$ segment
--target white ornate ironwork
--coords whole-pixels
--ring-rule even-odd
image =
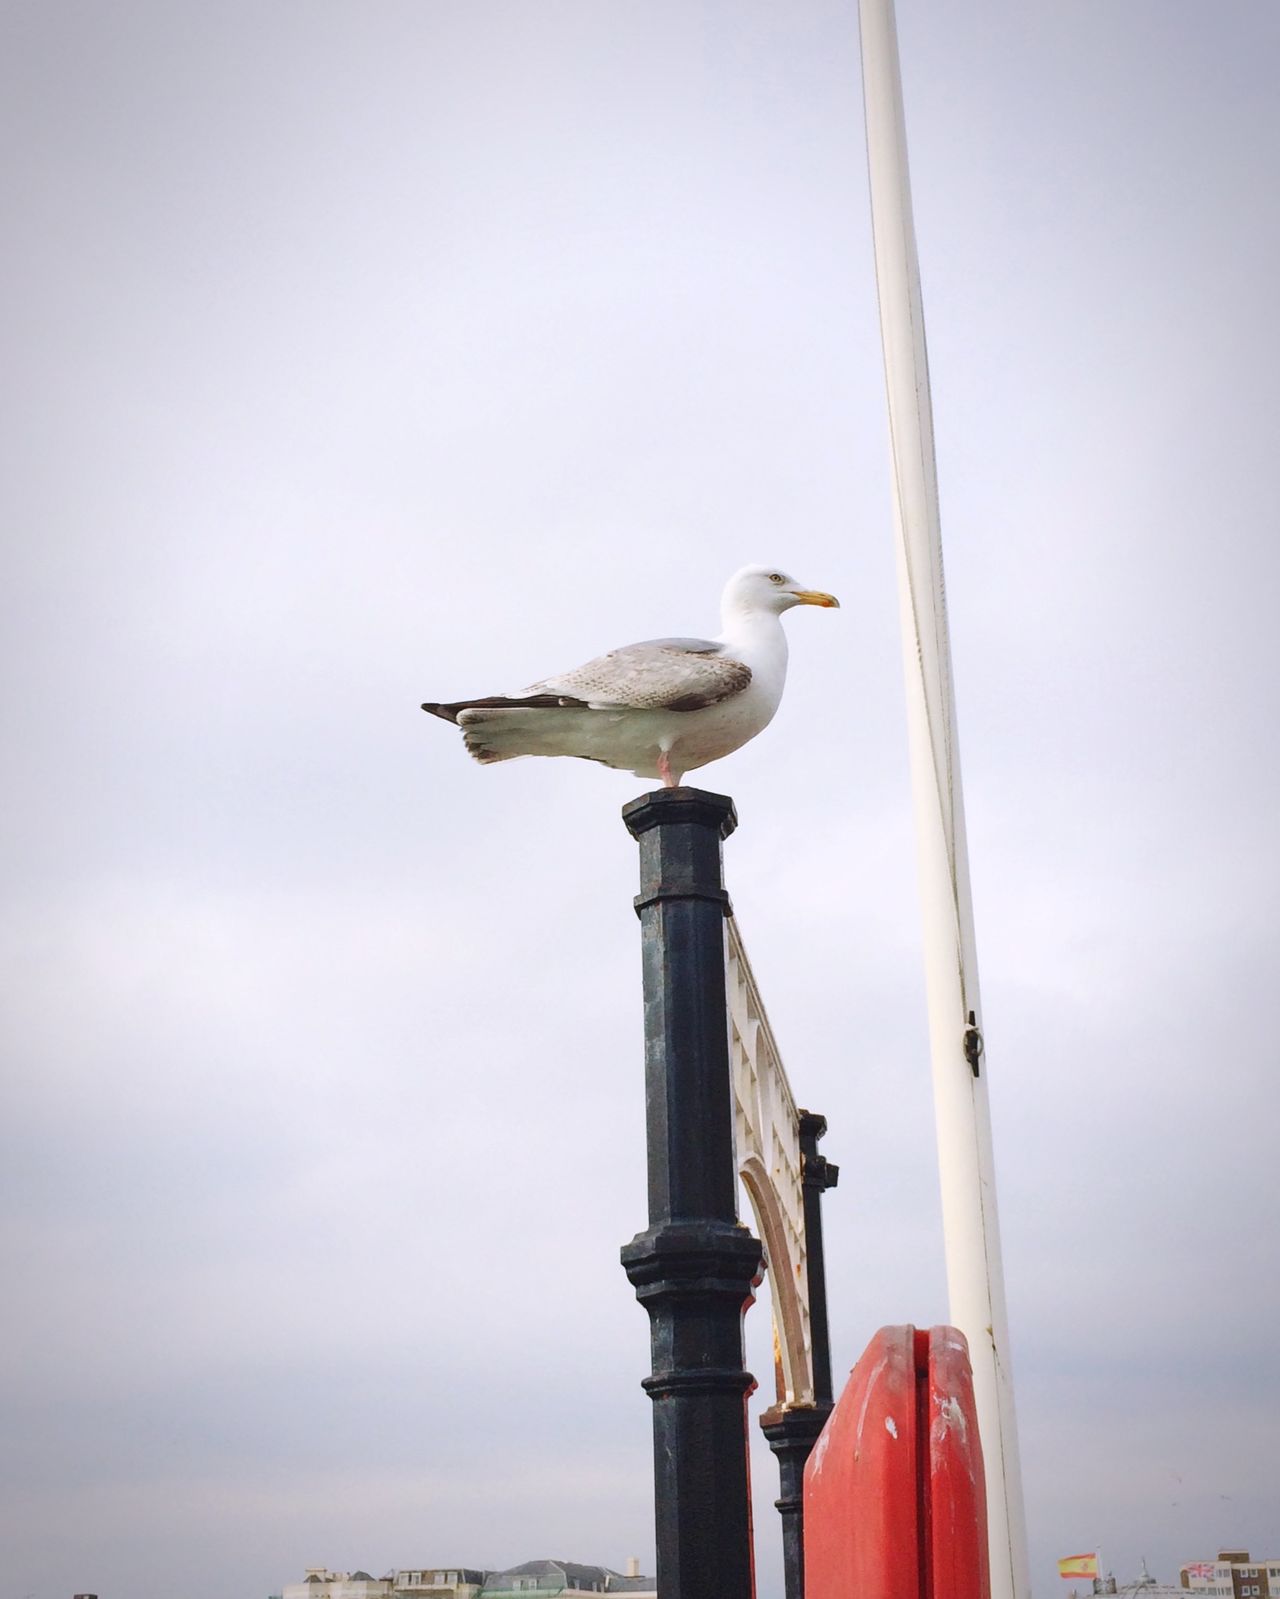
[[[750,1200],[769,1269],[778,1403],[784,1408],[815,1403],[798,1111],[734,917],[727,918],[727,986],[729,1030],[735,1109],[735,1146],[739,1172]]]

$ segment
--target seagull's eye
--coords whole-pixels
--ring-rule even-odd
[[[769,574],[769,582],[776,584],[781,584],[786,580],[783,574],[777,572]]]

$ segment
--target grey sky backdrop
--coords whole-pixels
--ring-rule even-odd
[[[635,851],[617,816],[639,780],[570,761],[479,769],[418,701],[516,686],[631,638],[715,630],[721,582],[748,559],[782,563],[845,607],[791,615],[792,681],[768,734],[695,780],[735,795],[742,826],[726,850],[734,900],[800,1100],[830,1117],[829,1257],[838,1371],[884,1322],[946,1319],[854,2],[35,3],[2,8],[5,731],[3,1593],[17,1599],[262,1599],[304,1567],[652,1557],[646,1325],[616,1255],[645,1219]],[[933,374],[959,708],[1034,1581],[1052,1595],[1055,1557],[1102,1544],[1119,1576],[1212,1554],[1221,1542],[1279,1554],[1276,993],[1278,9],[1264,0],[900,3],[900,26]],[[761,1599],[780,1596],[773,1459],[756,1450]],[[769,1375],[767,1293],[747,1320],[752,1369]]]

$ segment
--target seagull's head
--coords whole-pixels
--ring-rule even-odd
[[[724,591],[722,607],[725,616],[765,612],[779,614],[797,605],[814,605],[829,608],[838,607],[839,601],[831,594],[807,588],[781,568],[764,565],[752,565],[743,568],[731,577]]]

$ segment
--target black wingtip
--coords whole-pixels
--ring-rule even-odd
[[[446,720],[456,723],[457,707],[431,702],[423,702],[421,706],[422,710]]]
[[[505,709],[520,710],[565,709],[590,709],[588,702],[565,695],[551,694],[537,694],[522,696],[508,696],[500,695],[448,703],[424,702],[421,707],[424,711],[457,724],[460,713],[467,710]]]

